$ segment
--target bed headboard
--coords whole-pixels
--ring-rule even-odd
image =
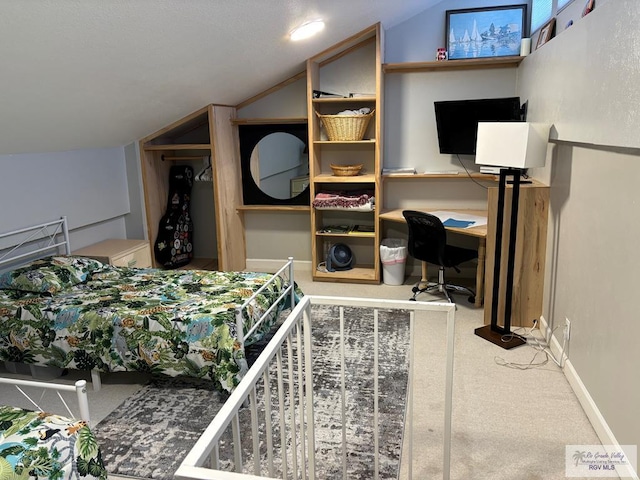
[[[23,263],[54,254],[71,254],[66,215],[60,219],[0,234],[0,272],[8,267],[13,267]]]

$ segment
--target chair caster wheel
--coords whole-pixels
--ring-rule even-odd
[[[469,302],[473,304],[475,304],[475,296],[469,296],[468,299]]]
[[[416,299],[414,298],[410,298],[409,301],[416,301]]]
[[[412,289],[412,293],[417,293],[419,290],[420,289],[416,286],[415,285]]]

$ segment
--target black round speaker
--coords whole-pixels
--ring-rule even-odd
[[[351,250],[347,245],[340,243],[333,245],[330,247],[326,261],[326,266],[328,271],[347,270],[352,268],[353,260],[353,255]]]

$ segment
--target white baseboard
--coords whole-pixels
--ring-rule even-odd
[[[246,259],[246,270],[250,271],[269,272],[275,272],[285,263],[285,259]],[[312,261],[303,261],[294,259],[294,267],[296,271],[312,272]],[[475,267],[461,267],[461,273],[456,275],[456,277],[463,278],[475,278],[476,271]],[[407,265],[405,274],[408,276],[421,276],[421,265],[417,263],[412,266]],[[437,271],[432,269],[430,276],[436,279]]]
[[[286,263],[286,259],[246,259],[246,270],[250,271],[265,272],[275,272]],[[300,271],[311,272],[311,261],[302,261],[294,259],[294,276],[296,271]]]
[[[559,360],[563,366],[563,372],[595,431],[598,437],[603,445],[612,445],[619,449],[619,444],[615,436],[609,427],[606,421],[572,364],[570,359],[562,351],[562,346],[555,336],[552,335],[548,324],[545,318],[541,315],[540,320],[540,329],[548,342],[555,358]],[[620,478],[630,478],[635,480],[639,480],[638,473],[629,468],[627,472],[619,471],[621,475]]]

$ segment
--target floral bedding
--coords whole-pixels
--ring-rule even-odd
[[[229,392],[238,384],[247,367],[243,349],[237,338],[235,310],[272,276],[268,274],[241,272],[215,272],[195,270],[170,270],[140,269],[91,264],[80,267],[89,271],[82,282],[75,277],[52,295],[46,287],[44,293],[16,288],[15,283],[0,288],[0,360],[83,370],[94,369],[105,372],[140,371],[177,376],[182,375],[213,380]],[[278,279],[274,286],[266,289],[250,306],[244,318],[244,332],[248,331],[277,298],[282,289],[286,287],[284,279]],[[271,327],[284,307],[282,303],[270,313],[270,320],[257,329],[244,345],[258,341]]]
[[[14,407],[0,406],[0,479],[25,480],[29,479],[74,480],[106,479],[107,475],[98,444],[88,425],[84,422],[46,413],[34,412]]]

